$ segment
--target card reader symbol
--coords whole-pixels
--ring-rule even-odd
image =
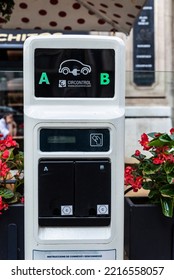
[[[103,134],[99,133],[91,133],[90,136],[90,146],[93,147],[102,147],[103,145]]]

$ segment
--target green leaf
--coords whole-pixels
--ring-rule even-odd
[[[9,151],[10,155],[9,153],[9,157],[8,160],[13,160],[14,159],[14,155],[13,152],[14,148],[10,148]]]
[[[157,139],[151,140],[148,145],[151,147],[153,146],[156,147],[160,147],[164,145],[165,144],[161,141],[160,140],[158,137]]]
[[[164,134],[160,136],[159,139],[161,141],[167,143],[171,141],[171,139],[168,134]]]
[[[155,138],[149,142],[149,146],[152,147],[152,146],[157,147],[161,147],[167,145],[171,147],[174,145],[174,142],[172,138],[167,134],[163,134],[161,135],[157,138]]]
[[[4,199],[9,199],[13,197],[14,195],[14,194],[11,190],[4,188],[0,188],[0,196],[6,198]]]
[[[150,132],[152,133],[148,133],[147,135],[152,138],[156,138],[156,134],[157,135],[160,133],[158,132]]]
[[[161,194],[164,195],[174,197],[174,185],[169,184],[167,185],[166,185],[162,187],[160,187],[160,190],[159,188]]]
[[[161,201],[162,210],[163,214],[167,217],[173,217],[173,198],[161,196],[160,202]]]
[[[174,134],[171,134],[170,136],[171,140],[173,140],[174,142]]]
[[[138,156],[137,157],[134,153],[131,157],[137,159],[139,161],[141,161],[145,159],[147,157],[145,155],[141,154]]]
[[[21,194],[19,192],[15,192],[15,193],[12,199],[9,200],[8,203],[11,204],[19,202],[20,198],[21,198]]]
[[[146,166],[144,168],[144,173],[148,175],[153,174],[154,174],[160,170],[161,166],[161,165],[150,164],[146,164]]]
[[[149,198],[151,199],[155,198],[159,195],[159,191],[156,189],[151,189],[148,195]]]
[[[168,161],[166,163],[165,161],[164,168],[165,172],[168,174],[169,174],[173,171],[174,167],[174,164]]]
[[[143,182],[143,189],[147,190],[151,190],[153,186],[153,182],[151,181],[145,181],[147,182]]]
[[[172,174],[167,174],[167,181],[169,184],[173,184],[174,182],[174,173],[170,173]]]

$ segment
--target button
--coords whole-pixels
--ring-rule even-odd
[[[73,215],[73,206],[71,205],[63,205],[65,206],[61,206],[61,215],[64,216],[66,215],[67,216]]]
[[[109,213],[109,206],[107,203],[106,205],[102,204],[103,205],[97,205],[97,215],[108,215]]]

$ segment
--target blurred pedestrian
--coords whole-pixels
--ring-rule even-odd
[[[17,126],[15,121],[14,120],[13,115],[12,113],[8,113],[4,115],[0,120],[0,134],[4,135],[2,137],[4,140],[8,135],[15,136],[16,136],[17,132]]]

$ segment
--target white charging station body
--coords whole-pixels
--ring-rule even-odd
[[[25,193],[25,259],[123,259],[124,215],[124,106],[125,69],[124,45],[120,39],[114,37],[85,35],[61,35],[44,37],[40,36],[27,39],[24,45],[24,115]]]

